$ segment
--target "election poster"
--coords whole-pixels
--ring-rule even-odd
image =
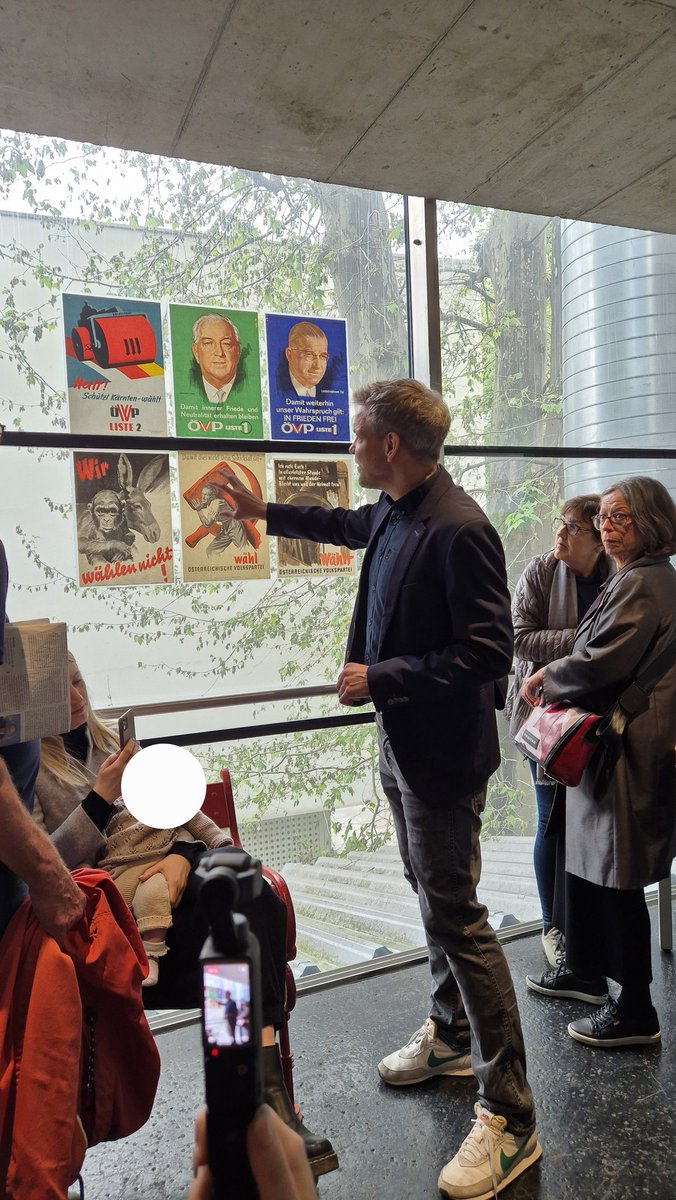
[[[276,440],[345,442],[350,440],[348,371],[346,322],[341,319],[265,314],[265,320],[270,406],[271,437]]]
[[[169,317],[176,432],[177,437],[248,439],[262,439],[263,432],[258,320],[257,312],[205,306],[169,304]]]
[[[322,459],[314,457],[306,460],[280,458],[273,461],[275,502],[300,506],[319,506],[327,509],[351,507],[351,475],[348,459]],[[312,542],[299,538],[278,538],[278,573],[280,577],[304,575],[350,574],[354,572],[354,552],[346,547]]]
[[[172,583],[174,578],[173,545],[168,454],[74,452],[73,471],[77,534],[78,575],[80,586],[115,586]]]
[[[63,292],[62,301],[67,388],[71,432],[87,434],[112,434],[142,436],[167,436],[167,419],[161,311],[159,302],[111,296],[68,293]]]
[[[178,454],[179,487],[181,495],[180,510],[183,576],[184,582],[271,578],[268,540],[258,520],[237,520],[232,515],[233,502],[228,489],[228,482],[234,477],[266,502],[265,458],[263,454],[239,452],[226,459],[221,452],[195,452],[185,451]]]

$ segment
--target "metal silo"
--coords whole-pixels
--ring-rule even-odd
[[[676,461],[632,454],[632,448],[660,449],[676,446],[676,236],[573,221],[562,221],[562,319],[564,444],[590,447],[588,458],[564,463],[565,495],[601,490],[617,479],[633,473],[657,477],[676,495]],[[593,447],[627,448],[627,457],[619,460],[594,458]]]

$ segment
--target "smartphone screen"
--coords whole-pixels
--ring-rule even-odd
[[[202,964],[203,974],[203,987],[204,1039],[207,1046],[222,1048],[251,1045],[251,982],[250,963],[245,959],[206,962]]]
[[[136,738],[134,711],[129,709],[120,716],[118,721],[118,725],[120,748],[123,748],[128,741]]]

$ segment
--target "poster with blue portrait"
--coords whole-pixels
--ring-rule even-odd
[[[342,319],[280,314],[265,314],[265,323],[270,405],[271,438],[277,440],[344,442],[350,440],[346,321]]]

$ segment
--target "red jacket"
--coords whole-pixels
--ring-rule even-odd
[[[159,1056],[144,1014],[140,988],[148,968],[137,928],[127,907],[110,877],[97,870],[80,870],[73,875],[86,896],[85,918],[69,935],[63,950],[40,928],[27,899],[14,916],[0,942],[0,1181],[11,1200],[61,1200],[81,1168],[86,1145],[126,1136],[142,1126],[150,1115],[159,1076]]]

